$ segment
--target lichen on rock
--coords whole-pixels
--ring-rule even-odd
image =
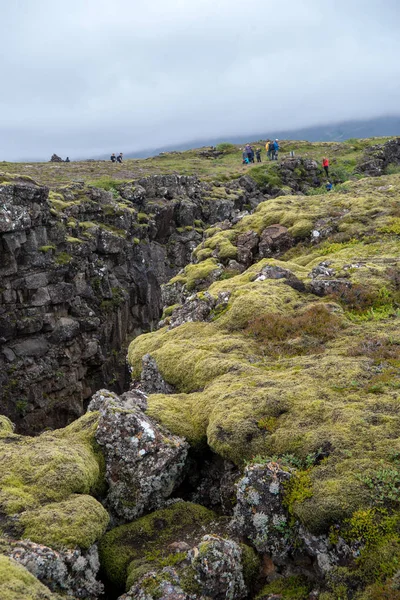
[[[109,486],[106,501],[106,505],[119,520],[130,521],[140,516],[146,511],[159,508],[183,479],[188,449],[188,445],[183,438],[171,434],[162,428],[139,408],[142,398],[138,399],[138,405],[132,405],[132,398],[128,405],[116,395],[102,390],[93,397],[92,404],[99,407],[100,415],[95,436],[105,456],[105,475]]]

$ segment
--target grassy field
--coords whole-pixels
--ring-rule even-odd
[[[200,154],[205,148],[196,149],[183,152],[171,152],[145,159],[127,159],[122,165],[114,164],[109,161],[80,161],[68,163],[0,163],[0,172],[31,176],[37,182],[54,188],[75,181],[82,181],[95,184],[106,185],[107,181],[114,180],[120,181],[138,179],[152,175],[172,174],[187,175],[195,175],[204,180],[217,180],[224,181],[239,177],[247,173],[257,175],[261,170],[254,171],[254,166],[242,165],[242,150],[240,146],[236,146],[217,159],[206,158]],[[305,141],[281,141],[280,160],[288,156],[292,150],[297,157],[312,158],[320,163],[324,155],[329,157],[332,169],[336,172],[340,180],[345,181],[351,177],[355,166],[362,156],[364,149],[369,146],[386,142],[389,138],[374,138],[363,140],[349,140],[342,143],[328,142],[312,143]],[[268,172],[273,164],[267,161],[264,139],[252,143],[253,147],[263,149],[262,158],[263,162],[261,172]]]

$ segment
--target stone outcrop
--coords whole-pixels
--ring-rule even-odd
[[[322,184],[323,178],[323,170],[315,160],[308,158],[299,158],[288,158],[281,161],[278,166],[278,171],[283,185],[289,187],[295,192],[300,192],[304,193],[312,187],[318,187]]]
[[[173,435],[162,429],[138,407],[134,405],[135,392],[131,392],[127,402],[106,390],[101,390],[94,397],[88,409],[100,410],[100,417],[95,436],[105,456],[106,472],[106,479],[109,487],[105,504],[118,521],[130,521],[142,515],[145,511],[154,510],[162,506],[183,478],[188,449],[188,445],[182,438]]]
[[[202,226],[233,217],[248,203],[256,204],[263,198],[251,178],[245,177],[224,187],[202,183],[196,177],[170,176],[150,177],[139,181],[118,184],[111,192],[78,183],[51,192],[28,178],[3,177],[0,189],[0,275],[2,282],[0,293],[0,380],[2,409],[23,432],[35,432],[46,426],[61,427],[83,413],[85,403],[95,391],[105,385],[120,393],[126,387],[128,372],[125,366],[125,344],[135,336],[154,327],[160,318],[162,303],[160,286],[189,262],[191,253],[202,238]]]
[[[289,514],[283,507],[284,486],[289,481],[291,474],[283,469],[276,463],[270,462],[265,466],[256,464],[246,468],[243,478],[237,484],[237,503],[234,510],[233,528],[249,539],[258,552],[270,555],[275,564],[281,564],[285,562],[295,540],[294,533],[289,524]]]
[[[8,549],[5,553],[13,560],[25,568],[52,591],[88,600],[95,600],[103,594],[104,586],[96,579],[100,566],[97,547],[93,546],[88,552],[84,553],[77,549],[72,550],[56,551],[48,547],[25,540],[7,542]]]
[[[356,167],[355,172],[360,173],[364,175],[376,177],[384,174],[389,164],[398,165],[400,164],[400,137],[387,142],[384,144],[371,146],[366,148],[363,158],[358,166]]]

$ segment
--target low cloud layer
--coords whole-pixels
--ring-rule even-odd
[[[333,3],[319,0],[253,0],[247,3],[242,0],[152,0],[146,3],[135,0],[71,0],[67,2],[15,0],[2,8],[1,74],[3,86],[0,101],[0,160],[47,159],[54,152],[74,158],[95,156],[113,151],[129,152],[195,139],[270,131],[400,112],[400,61],[399,10],[397,0],[337,0]]]

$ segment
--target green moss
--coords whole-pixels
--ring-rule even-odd
[[[100,503],[92,497],[87,495],[73,495],[64,501],[47,504],[40,508],[22,513],[19,518],[19,523],[24,529],[23,537],[27,538],[34,542],[46,545],[56,549],[78,546],[83,549],[87,549],[95,543],[104,533],[109,521],[109,515]]]
[[[295,515],[295,506],[302,503],[307,499],[312,497],[313,493],[312,484],[309,473],[308,471],[297,471],[291,478],[285,486],[285,491],[284,504],[287,508],[290,515]]]
[[[55,260],[56,264],[61,265],[66,265],[70,263],[72,259],[72,256],[65,252],[60,252],[62,253],[57,254],[55,258]]]
[[[237,247],[231,242],[236,239],[237,233],[233,230],[228,230],[226,231],[219,231],[212,236],[207,238],[195,252],[194,254],[198,260],[204,260],[207,254],[206,250],[210,251],[222,261],[226,261],[237,258]]]
[[[57,248],[53,245],[47,245],[39,247],[39,251],[45,253],[46,253],[52,250],[54,250]]]
[[[389,220],[388,224],[384,226],[379,228],[378,231],[382,233],[386,233],[391,234],[400,235],[400,218],[398,217]]]
[[[99,547],[101,563],[108,577],[116,586],[128,588],[136,582],[138,578],[150,570],[154,570],[172,562],[176,561],[176,556],[167,546],[173,542],[183,540],[187,535],[193,542],[202,537],[204,526],[210,525],[215,518],[215,514],[204,507],[187,502],[178,502],[165,509],[159,510],[139,519],[132,523],[118,527],[105,534],[100,541]]]
[[[4,434],[11,433],[13,432],[14,428],[13,423],[6,416],[2,415],[0,415],[0,436]]]
[[[71,236],[67,236],[66,238],[66,242],[74,244],[79,244],[83,243],[83,240]]]
[[[263,587],[260,593],[256,597],[257,600],[263,600],[273,594],[277,594],[281,598],[287,600],[307,600],[311,589],[310,585],[304,578],[297,576],[292,576],[288,577],[280,577]]]
[[[15,516],[17,523],[21,512],[30,511],[33,519],[36,515],[49,516],[49,522],[42,528],[43,535],[51,535],[56,506],[52,505],[46,514],[46,504],[66,501],[74,494],[88,494],[99,485],[103,466],[96,453],[96,444],[94,438],[98,417],[97,413],[89,413],[64,429],[45,433],[35,438],[24,437],[12,433],[4,434],[0,437],[0,511],[11,516]],[[66,510],[61,504],[60,520],[63,521]],[[23,514],[20,518],[29,520],[29,514]],[[81,507],[87,506],[91,500],[87,500]]]
[[[252,589],[253,586],[257,579],[259,575],[261,564],[261,558],[257,555],[253,549],[245,544],[240,544],[242,555],[241,560],[243,568],[243,575],[246,586],[248,589]]]
[[[175,310],[181,306],[180,304],[175,304],[170,306],[169,306],[164,309],[161,319],[163,320],[170,316],[171,316],[174,311]]]
[[[313,228],[313,224],[310,220],[304,219],[300,219],[293,225],[288,229],[289,233],[296,239],[304,239],[310,235]]]
[[[141,223],[146,223],[149,221],[149,217],[146,213],[140,212],[137,215],[138,222]]]
[[[52,191],[50,191],[48,197],[50,203],[53,209],[57,211],[62,211],[76,204],[76,203],[77,202],[73,201],[66,202],[62,194]]]
[[[57,600],[58,596],[52,594],[48,588],[41,583],[26,569],[11,559],[4,556],[0,555],[0,596],[2,600]]]
[[[186,287],[189,291],[194,289],[200,284],[205,281],[209,278],[211,274],[219,269],[218,265],[215,259],[209,259],[198,264],[191,264],[186,267],[184,271],[184,275],[179,275],[171,280],[170,283],[175,283],[179,281],[186,284]]]

